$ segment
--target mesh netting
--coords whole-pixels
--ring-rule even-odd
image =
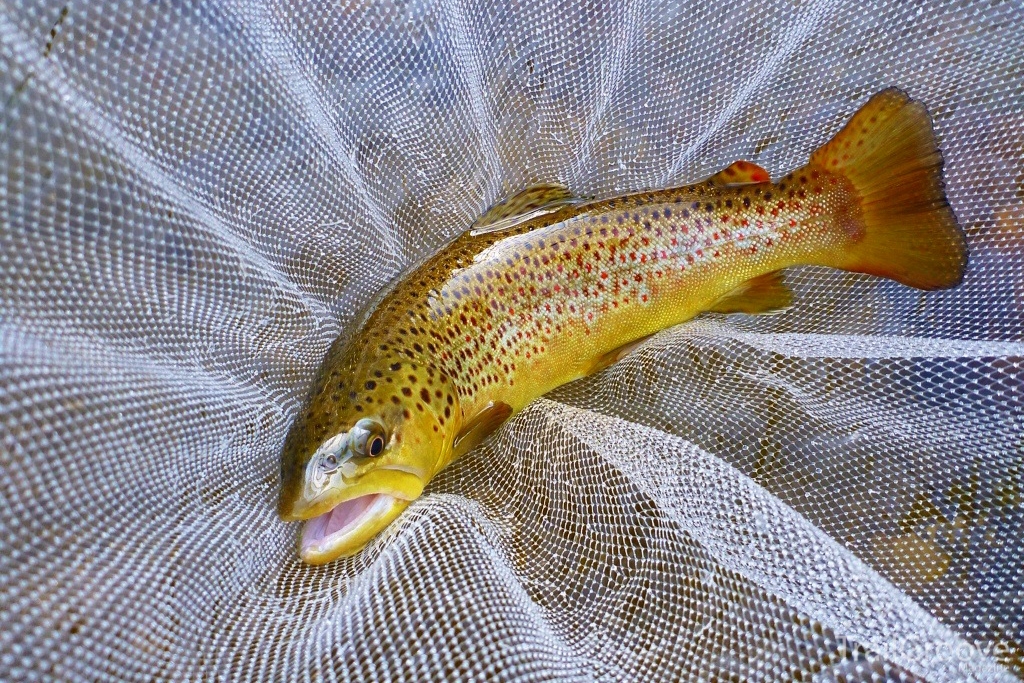
[[[390,679],[435,676],[641,680],[1012,680],[1024,672],[1024,416],[1024,17],[1016,3],[841,2],[424,2],[0,2],[0,499],[0,679]],[[776,317],[708,316],[659,334],[623,363],[536,402],[480,449],[442,474],[390,529],[358,556],[318,568],[298,563],[293,526],[276,520],[278,451],[326,348],[376,290],[407,264],[441,247],[496,200],[535,181],[562,181],[580,193],[600,196],[698,180],[742,157],[780,174],[802,164],[874,91],[897,85],[930,108],[945,157],[948,196],[968,235],[972,257],[966,280],[955,290],[926,294],[886,281],[812,267],[787,272],[797,305]]]

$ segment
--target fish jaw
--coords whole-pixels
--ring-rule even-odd
[[[340,557],[353,555],[393,521],[410,503],[422,494],[425,480],[410,471],[380,468],[370,472],[355,482],[347,484],[342,481],[316,496],[307,489],[304,494],[290,500],[279,511],[285,521],[306,520],[299,539],[299,556],[303,561],[312,564],[324,564]]]
[[[351,556],[359,551],[373,538],[393,521],[411,502],[385,493],[372,493],[344,501],[328,511],[307,521],[299,537],[299,556],[303,562],[314,565],[325,564],[341,557]]]

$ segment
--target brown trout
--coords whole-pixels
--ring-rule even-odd
[[[787,307],[791,297],[778,272],[792,265],[819,265],[882,276],[924,290],[953,287],[961,280],[967,261],[965,239],[944,196],[939,153],[926,109],[892,88],[875,95],[832,140],[812,154],[809,163],[772,184],[766,171],[749,162],[737,162],[701,184],[592,201],[577,200],[557,184],[533,187],[495,207],[448,247],[395,281],[328,353],[308,403],[295,422],[284,444],[279,514],[283,520],[307,520],[299,541],[299,557],[308,563],[323,563],[357,552],[401,513],[438,471],[471,449],[529,402],[555,387],[608,367],[653,333],[707,311],[756,313]]]

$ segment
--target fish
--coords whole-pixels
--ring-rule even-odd
[[[750,161],[737,161],[701,183],[598,199],[578,197],[558,183],[536,185],[493,207],[449,245],[391,281],[330,347],[307,400],[283,441],[278,514],[283,521],[305,521],[298,540],[298,556],[305,563],[322,564],[357,553],[395,520],[441,470],[470,451],[533,400],[560,385],[597,372],[622,359],[653,334],[706,312],[759,314],[785,309],[793,303],[782,272],[791,266],[816,265],[887,278],[920,290],[951,288],[963,279],[968,257],[965,237],[944,194],[941,157],[926,107],[893,87],[875,94],[834,137],[811,154],[808,163],[772,183],[768,171]]]

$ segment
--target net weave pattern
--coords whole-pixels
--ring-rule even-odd
[[[418,680],[447,677],[535,680],[1002,681],[1024,675],[1024,15],[1016,2],[858,2],[839,0],[733,2],[450,0],[149,2],[0,0],[0,678],[8,680]],[[711,315],[662,332],[621,363],[537,401],[479,449],[443,473],[388,531],[359,556],[317,568],[297,562],[294,526],[275,518],[279,448],[327,347],[368,299],[404,266],[443,246],[493,202],[536,181],[562,181],[581,194],[601,196],[700,180],[736,159],[752,159],[777,176],[803,163],[874,91],[900,86],[933,112],[951,203],[967,233],[972,257],[965,282],[955,290],[924,294],[887,281],[814,268],[788,270],[797,305],[776,316]]]

